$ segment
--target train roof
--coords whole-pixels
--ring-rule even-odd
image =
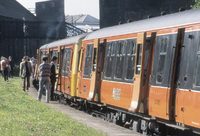
[[[42,46],[41,45],[40,49],[46,49],[48,45],[49,44],[46,44]]]
[[[54,47],[66,45],[73,44],[77,44],[79,39],[84,38],[87,34],[88,36],[88,33],[84,33],[84,34],[79,35],[71,37],[70,37],[56,41],[46,44],[40,47],[40,49],[53,48]]]
[[[171,14],[157,17],[141,20],[129,23],[111,27],[104,28],[91,33],[83,40],[88,40],[106,37],[132,33],[139,32],[143,32],[158,29],[171,27],[185,25],[193,23],[200,23],[200,8],[197,9],[189,10]]]

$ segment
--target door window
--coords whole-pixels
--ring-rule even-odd
[[[70,66],[71,54],[72,48],[68,48],[64,49],[63,63],[62,67],[62,71],[61,72],[62,76],[70,77],[69,76]]]
[[[199,88],[200,86],[200,42],[199,40],[198,47],[197,55],[196,64],[194,78],[194,86]]]
[[[84,69],[83,76],[85,78],[91,78],[91,73],[92,63],[93,49],[93,44],[88,44],[86,48],[85,61]]]
[[[115,54],[115,42],[111,42],[110,44],[109,42],[106,48],[107,52],[106,51],[105,66],[104,70],[105,69],[104,77],[108,79],[111,79],[114,66],[113,68],[114,64]]]
[[[168,38],[163,38],[161,41],[161,43],[159,53],[158,70],[157,68],[156,80],[157,82],[162,83],[164,76],[163,78],[164,73],[164,69],[166,57],[167,52],[166,51],[168,43]]]
[[[142,44],[138,44],[137,47],[137,52],[138,56],[137,54],[136,68],[136,74],[139,75],[141,71],[141,62],[142,48]]]
[[[122,42],[118,42],[116,47],[117,49],[116,58],[115,75],[114,74],[115,79],[119,79],[122,80],[123,72],[125,70],[123,70],[125,66],[124,64],[125,60],[124,62],[125,58],[125,46],[126,42],[124,41],[120,41]]]
[[[126,74],[126,78],[125,76],[126,80],[128,80],[133,81],[134,69],[135,63],[136,49],[136,41],[128,41],[127,46],[127,62],[126,60],[127,65]]]

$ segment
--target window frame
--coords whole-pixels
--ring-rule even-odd
[[[106,76],[107,72],[108,68],[107,70],[108,66],[108,62],[107,64],[108,59],[112,59],[113,62],[111,63],[114,64],[115,63],[115,59],[116,53],[114,52],[113,54],[113,50],[114,49],[115,52],[115,49],[114,47],[113,49],[112,48],[113,47],[116,45],[116,41],[110,41],[112,42],[107,42],[106,45],[106,49],[104,61],[104,67],[103,74],[104,72],[103,77],[103,79],[108,80],[113,80],[114,67],[112,67],[111,74],[108,78],[108,76]],[[109,49],[108,51],[109,46],[112,46],[111,48],[110,52],[111,53],[108,53]],[[110,54],[109,56],[107,55]]]
[[[70,63],[71,65],[72,56],[73,52],[72,47],[67,47],[66,49],[65,47],[63,53],[64,57],[63,55],[62,65],[63,63],[61,70],[61,74],[63,77],[67,77],[68,79],[69,75],[71,66]],[[68,50],[70,53],[70,55],[69,56],[65,56],[65,53],[67,55]],[[69,68],[67,72],[66,68],[67,64]],[[69,63],[67,63],[67,62],[69,58]]]
[[[126,62],[125,66],[126,64],[125,73],[125,77],[124,78],[125,82],[129,82],[134,83],[134,82],[133,78],[134,79],[135,65],[136,52],[136,48],[137,40],[135,37],[134,39],[128,40],[127,41],[127,49],[126,58]],[[132,61],[134,61],[133,66],[133,71],[132,75],[133,75],[132,79],[129,79],[127,78],[128,70],[128,66],[129,62],[128,61],[128,57],[131,57],[129,58],[133,57],[134,60]],[[134,47],[133,48],[134,50],[135,51],[129,54],[128,51],[128,47],[130,42],[133,42],[134,43]]]
[[[165,74],[166,56],[167,58],[167,50],[169,46],[169,37],[165,36],[161,39],[161,43],[159,47],[158,60],[156,74],[156,83],[158,84],[162,84],[163,82],[163,77]],[[160,83],[158,80],[158,72],[159,72],[161,73],[162,71],[162,80]],[[160,63],[163,62],[163,61],[160,60],[162,55],[163,57],[164,55],[164,62],[165,63]],[[162,41],[165,40],[165,42]]]
[[[85,53],[84,60],[83,74],[83,78],[87,78],[90,79],[91,78],[92,66],[92,62],[94,50],[94,44],[92,43],[90,43],[86,45]],[[90,72],[88,74],[84,73],[86,72],[86,68],[88,68],[88,72]],[[86,60],[89,59],[89,63],[88,61],[89,64],[86,65]],[[89,46],[91,46],[89,50],[89,53],[88,51],[88,50],[87,50]]]
[[[198,41],[199,39],[198,43],[197,47],[195,48],[197,48],[196,57],[194,69],[193,82],[193,89],[196,89],[194,90],[199,89],[200,89],[200,84],[199,86],[196,84],[195,83],[198,76],[200,76],[200,74],[198,75],[197,76],[197,72],[200,73],[200,42],[199,38],[200,36],[198,37]],[[199,60],[199,64],[198,62]],[[199,80],[200,82],[200,79]]]
[[[103,78],[103,80],[113,81],[117,82],[121,82],[133,84],[134,82],[134,78],[135,64],[136,52],[136,48],[137,38],[133,38],[131,39],[125,39],[114,41],[110,41],[106,43],[106,49],[104,61]],[[117,57],[123,57],[122,77],[118,78],[115,75],[117,68]],[[132,57],[134,58],[133,63],[133,68],[132,79],[127,79],[128,66],[129,60],[128,62],[128,57]],[[130,53],[128,52],[129,48],[128,43],[129,43],[132,42],[134,43],[134,49],[135,49],[133,54],[129,55]],[[123,43],[123,50],[121,55],[119,55],[119,43]],[[106,73],[110,64],[111,66],[112,64],[110,77],[106,76]],[[115,49],[113,53],[113,51],[112,49],[108,50],[109,46],[111,46],[112,43]],[[106,62],[111,58],[113,59],[113,62],[111,63]]]
[[[117,46],[116,48],[118,48],[114,51],[116,51],[115,60],[116,62],[114,67],[115,67],[113,74],[113,79],[116,81],[124,81],[125,73],[126,60],[126,56],[127,52],[126,53],[127,48],[126,50],[127,46],[127,41],[125,40],[121,40],[116,42],[117,43],[116,47]],[[123,60],[122,64],[123,64],[121,71],[121,77],[119,78],[115,76],[117,76],[116,74],[119,63],[118,65],[118,58],[122,58],[122,62]],[[123,47],[121,48],[121,46],[123,43]],[[121,49],[124,48],[122,49],[124,50],[119,50]]]

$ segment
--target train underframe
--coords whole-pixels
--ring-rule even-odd
[[[55,99],[59,101],[59,103],[63,104],[68,105],[75,108],[93,116],[94,117],[100,118],[104,120],[129,129],[142,134],[152,136],[166,136],[164,135],[173,136],[196,136],[200,135],[199,130],[194,131],[190,128],[185,126],[184,125],[179,123],[171,122],[154,117],[145,115],[140,113],[135,113],[127,111],[123,109],[118,108],[108,105],[100,103],[89,101],[85,99],[74,97],[69,96],[71,95],[64,94],[60,92],[55,92]]]

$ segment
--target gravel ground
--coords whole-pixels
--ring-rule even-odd
[[[76,119],[77,121],[82,123],[86,125],[91,128],[93,128],[101,132],[103,132],[109,135],[110,136],[140,136],[141,134],[134,132],[133,131],[116,125],[105,121],[101,119],[97,118],[94,117],[83,112],[73,108],[67,105],[60,104],[58,101],[50,101],[50,103],[46,103],[46,105],[47,105],[54,108],[55,109],[66,114],[72,118]],[[29,90],[28,95],[32,96],[33,98],[37,99],[37,94],[38,96],[36,89],[33,87],[32,86]],[[45,103],[45,97],[43,94],[41,102]]]

